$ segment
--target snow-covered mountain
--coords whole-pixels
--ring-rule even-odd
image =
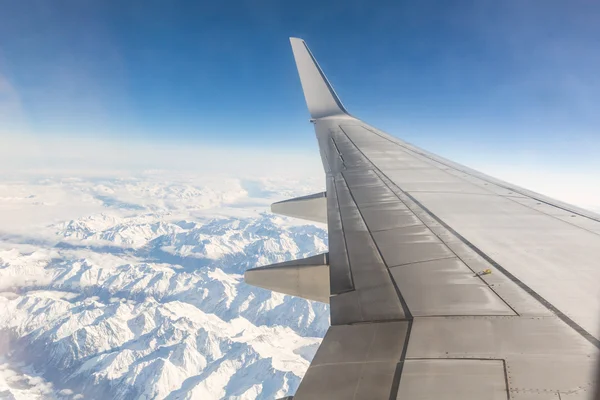
[[[172,180],[153,173],[130,178],[79,178],[51,177],[7,182],[0,185],[0,217],[7,216],[0,229],[0,398],[117,399],[264,399],[282,397],[294,392],[329,324],[328,306],[244,285],[243,273],[247,268],[327,252],[326,230],[322,226],[308,225],[266,213],[266,205],[275,200],[319,190],[318,185],[296,182],[247,181],[232,179],[201,183],[187,177]],[[16,213],[23,214],[20,226]]]

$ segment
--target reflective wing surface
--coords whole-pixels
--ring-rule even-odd
[[[326,210],[330,249],[326,260],[329,272],[329,294],[309,289],[313,270],[327,268],[321,260],[309,269],[300,260],[291,275],[294,279],[272,287],[289,294],[308,293],[314,298],[329,296],[332,324],[293,399],[592,399],[594,392],[600,340],[600,216],[503,182],[425,151],[385,133],[348,114],[303,40],[292,38],[292,46],[307,104],[313,121],[327,180],[325,199],[322,203]],[[306,197],[274,206],[280,212],[300,217],[304,211],[292,210],[296,203],[307,207]]]

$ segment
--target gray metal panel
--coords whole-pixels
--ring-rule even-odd
[[[356,170],[349,170],[343,171],[343,175],[347,183],[350,188],[362,186],[381,186],[382,182],[381,181],[375,172],[369,169],[360,169]]]
[[[531,209],[509,199],[496,196],[485,196],[458,194],[450,194],[414,193],[414,197],[432,212],[478,248],[578,324],[597,338],[600,338],[600,270],[599,266],[600,254],[600,236],[594,233]]]
[[[403,319],[405,315],[391,278],[383,261],[380,256],[372,239],[364,224],[360,221],[351,229],[346,230],[346,238],[350,262],[352,269],[355,291],[352,295],[357,297],[360,318],[352,321],[348,320],[349,316],[341,313],[332,314],[332,324],[336,324],[342,321],[347,322],[358,322],[377,321],[395,319]],[[332,304],[337,300],[333,298]]]
[[[507,391],[504,366],[502,360],[480,360],[448,359],[446,360],[406,360],[404,364],[397,399],[402,400],[408,399],[413,400],[430,400],[434,399],[455,400],[475,399],[480,400],[507,400]]]
[[[563,322],[555,317],[540,318],[516,317],[441,317],[437,318],[414,318],[406,358],[489,358],[505,360],[507,368],[507,377],[511,393],[522,392],[557,392],[566,393],[594,386],[595,363],[598,358],[598,349]]]
[[[386,142],[388,147],[396,147],[434,165],[440,173],[421,169],[408,171],[378,164],[376,158],[381,152],[371,150],[373,146],[360,147],[363,153],[401,188],[407,183],[416,179],[420,182],[439,178],[455,180],[457,189],[464,189],[464,183],[478,185],[495,194],[489,195],[449,192],[432,193],[415,191],[410,192],[435,215],[488,255],[573,321],[598,339],[600,335],[600,284],[600,269],[596,268],[600,253],[600,222],[588,217],[589,213],[552,201],[544,201],[543,197],[517,188],[450,162],[437,162],[439,158],[396,140],[391,142],[386,135],[369,137],[364,131],[373,132],[377,130],[354,128],[349,136],[360,136],[361,141],[369,140],[379,146]],[[524,204],[529,193],[539,209]],[[569,215],[569,211],[579,213]]]
[[[349,189],[345,180],[341,174],[335,174],[335,187],[338,200],[339,208],[349,208],[356,209],[356,204],[350,193]]]
[[[395,201],[398,199],[393,192],[386,186],[380,186],[376,187],[356,187],[352,189],[352,194],[358,206],[384,202]]]
[[[388,230],[395,228],[404,228],[418,225],[422,225],[421,221],[410,211],[408,209],[404,210],[400,210],[396,209],[388,210],[371,207],[361,208],[361,213],[370,231],[375,232],[375,231]]]
[[[558,392],[540,392],[536,391],[534,392],[511,392],[510,400],[561,400],[566,399],[565,394],[562,394],[560,398]]]
[[[385,231],[373,232],[373,236],[379,248],[388,267],[452,257],[454,254],[432,234],[427,235],[426,233],[420,235],[416,234],[412,227],[400,228]],[[422,227],[415,227],[422,229]]]
[[[452,251],[473,271],[477,272],[481,272],[485,270],[491,270],[490,274],[480,276],[480,278],[493,288],[493,289],[508,305],[520,315],[525,316],[552,316],[555,314],[519,286],[486,260],[466,245],[458,240],[447,244]]]
[[[524,355],[511,355],[506,358],[506,367],[509,374],[509,383],[511,387],[511,394],[515,393],[559,393],[561,400],[564,395],[579,393],[579,398],[590,399],[597,383],[592,375],[595,368],[595,357],[590,356],[586,357],[578,355],[562,355],[558,357],[551,355],[528,354]],[[518,395],[512,397],[519,399]]]
[[[531,208],[548,215],[556,216],[565,215],[569,216],[574,215],[574,213],[564,209],[556,207],[550,204],[545,203],[533,198],[526,197],[522,197],[513,199],[513,201]],[[597,221],[591,220],[588,218],[584,218],[594,223],[598,227]]]
[[[405,314],[391,278],[385,267],[379,270],[361,270],[353,272],[357,294],[360,304],[361,319],[349,322],[362,322],[392,320],[396,320],[405,318]],[[332,324],[336,323],[337,319],[332,317]]]
[[[496,293],[513,309],[520,315],[525,316],[553,316],[552,311],[526,291],[515,282],[497,269],[495,265],[491,264],[467,245],[459,241],[448,243],[447,244],[452,251],[475,272],[481,272],[489,269],[492,273],[481,276],[481,279],[491,286]]]
[[[462,182],[412,182],[406,183],[406,182],[402,184],[402,189],[407,192],[419,192],[417,191],[426,192],[449,193],[455,192],[477,194],[484,194],[491,195],[492,193],[486,189],[470,183]]]
[[[348,363],[382,361],[399,361],[405,342],[405,338],[408,328],[408,321],[363,324],[352,326],[332,326],[328,331],[321,346],[315,355],[312,365],[317,365],[333,363]]]
[[[330,133],[332,128],[329,124],[319,120],[315,122],[315,130],[321,156],[326,174],[330,174],[342,171],[345,167],[335,144],[331,139]]]
[[[353,203],[352,205],[344,206],[340,207],[340,211],[342,219],[342,223],[344,227],[346,236],[346,242],[348,246],[350,246],[348,243],[348,233],[361,231],[362,232],[368,232],[367,228],[364,224],[360,213],[357,207]]]
[[[370,363],[332,364],[310,367],[307,371],[295,395],[293,400],[313,400],[317,399],[338,400],[360,400],[389,399],[391,389],[393,385],[396,363],[390,362],[368,362]]]
[[[341,293],[334,296],[330,297],[330,308],[331,322],[332,326],[355,323],[358,321],[363,323],[364,319],[360,305],[360,299],[356,291],[348,291],[350,292]]]
[[[311,365],[306,372],[298,388],[294,397],[295,400],[302,400],[325,399],[340,400],[353,399],[356,391],[356,383],[361,379],[361,372],[364,367],[365,363],[355,363],[338,365],[334,364],[315,366]],[[391,379],[389,384],[391,387]]]
[[[424,243],[440,243],[439,238],[435,235],[424,224],[420,224],[415,226],[410,226],[399,228],[394,229],[388,231],[389,234],[395,237],[396,243],[401,244]],[[377,236],[386,236],[378,233]]]
[[[360,208],[361,212],[370,211],[392,211],[396,210],[403,211],[410,210],[405,203],[397,198],[395,200],[367,205],[362,205],[358,208]]]
[[[378,186],[361,186],[350,189],[343,174],[331,172],[327,179],[330,249],[331,294],[335,295],[330,299],[332,314],[332,324],[339,324],[374,321],[396,320],[405,318],[405,313],[393,282],[355,202],[355,190],[370,189],[361,195],[368,199],[372,190],[386,190],[397,203],[397,198],[381,181],[375,173],[358,170],[344,171],[349,178],[374,178],[380,182]],[[360,161],[361,155],[347,139],[340,140],[336,149],[346,165],[348,158],[348,154],[352,154],[355,161]],[[322,125],[316,133],[334,134],[335,126],[327,130]],[[347,271],[350,275],[344,275]]]
[[[370,165],[369,161],[365,158],[359,150],[355,148],[352,144],[347,138],[341,131],[338,127],[334,127],[331,132],[331,137],[334,144],[339,153],[341,154],[344,161],[344,165],[348,168],[352,168]]]
[[[418,243],[398,244],[397,238],[392,235],[388,237],[381,235],[377,241],[386,262],[389,266],[397,266],[411,263],[427,261],[451,257],[452,254],[443,243]],[[388,233],[391,231],[383,231],[375,233]]]
[[[584,355],[595,354],[597,349],[568,326],[557,318],[519,317],[441,317],[437,318],[415,318],[413,323],[407,358],[417,358],[462,357],[466,354],[476,357],[488,357],[501,358],[509,354],[537,354],[570,355],[577,354]]]
[[[340,207],[346,247],[353,280],[354,292],[347,294],[339,299],[334,296],[331,300],[332,310],[336,310],[332,315],[332,324],[375,321],[394,320],[405,318],[405,314],[392,280],[355,203],[352,198],[344,181],[339,179],[336,183],[337,195],[344,206]]]
[[[393,386],[394,376],[404,348],[408,327],[408,321],[353,325],[333,326],[329,329],[294,397],[295,400],[316,399],[329,399],[333,400],[360,399],[368,400],[389,398]]]
[[[334,177],[327,177],[327,193],[329,245],[330,277],[330,291],[332,295],[354,289],[346,248],[342,224],[334,181]]]
[[[471,271],[466,265],[457,258],[445,259],[395,267],[390,269],[396,283],[413,316],[452,315],[515,315],[514,311],[504,303],[488,285]]]
[[[401,169],[381,167],[377,161],[373,160],[376,165],[381,168],[390,179],[401,187],[406,183],[446,183],[444,184],[461,183],[460,179],[449,174],[445,171],[433,168],[425,169]]]

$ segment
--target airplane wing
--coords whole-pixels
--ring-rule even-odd
[[[314,126],[326,175],[326,192],[273,204],[274,212],[328,223],[329,253],[247,271],[245,277],[250,283],[281,292],[330,303],[331,325],[293,399],[474,399],[555,400],[592,399],[597,379],[595,374],[600,345],[600,216],[499,180],[430,153],[387,134],[348,114],[303,39],[290,39],[306,100]]]

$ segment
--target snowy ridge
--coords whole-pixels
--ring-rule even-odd
[[[6,355],[0,364],[0,395],[18,398],[215,399],[220,398],[245,399],[282,397],[294,392],[329,324],[328,306],[244,285],[242,274],[249,267],[312,255],[328,250],[325,229],[266,214],[262,205],[271,202],[276,194],[257,183],[249,189],[265,197],[251,198],[243,182],[230,181],[223,187],[212,189],[177,182],[161,187],[154,176],[150,179],[73,180],[61,190],[90,194],[88,207],[100,207],[95,212],[81,215],[79,206],[75,218],[60,220],[11,236],[6,228],[0,230],[5,239],[0,248],[0,354]],[[29,191],[19,182],[19,193],[24,209],[32,207],[29,192],[40,198],[37,185],[55,186],[52,180],[32,185]],[[15,207],[15,195],[0,201],[0,207]],[[55,190],[49,191],[52,196],[66,198]],[[211,199],[201,204],[194,200]],[[23,383],[31,379],[36,385]]]

